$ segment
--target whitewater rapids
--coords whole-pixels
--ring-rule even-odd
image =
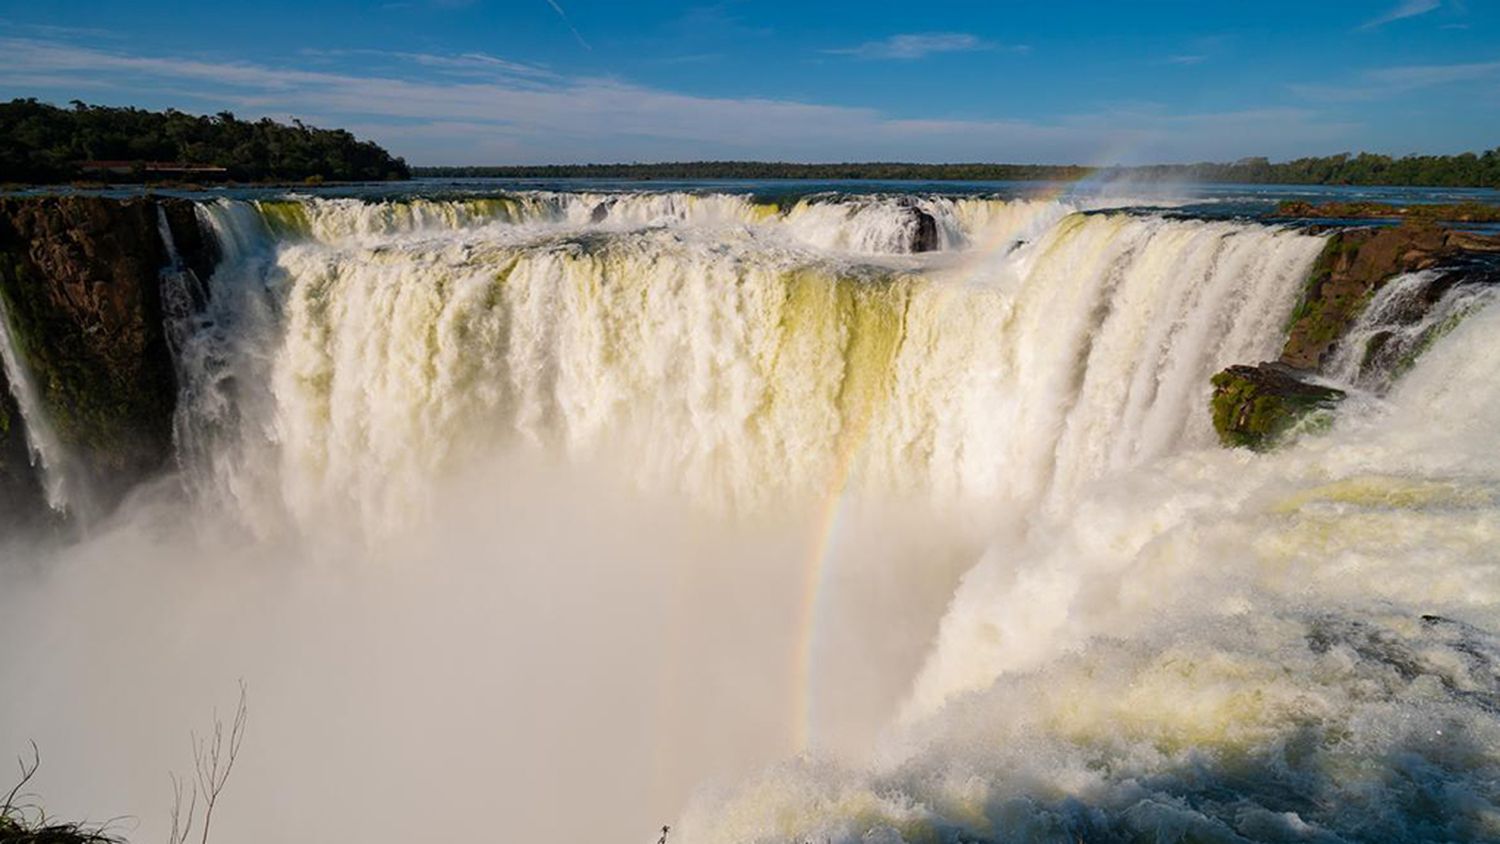
[[[39,739],[52,777],[39,783],[55,813],[137,815],[149,833],[185,738],[239,676],[252,689],[250,748],[214,839],[228,842],[493,835],[551,840],[645,839],[674,816],[673,842],[1036,840],[1480,840],[1500,836],[1500,589],[1500,459],[1490,434],[1500,426],[1500,317],[1487,294],[1457,291],[1433,320],[1403,333],[1393,349],[1432,346],[1399,378],[1361,370],[1357,349],[1341,349],[1332,373],[1359,389],[1331,431],[1268,456],[1219,449],[1206,410],[1213,372],[1274,357],[1323,238],[1282,227],[1188,219],[1082,201],[819,196],[772,206],[740,195],[527,193],[485,199],[210,201],[197,209],[223,255],[211,279],[162,274],[181,393],[175,427],[179,467],[76,545],[0,567],[0,641],[37,643],[1,663],[0,743]],[[1364,342],[1421,277],[1391,286],[1350,338]],[[917,210],[934,221],[936,251],[910,254]]]

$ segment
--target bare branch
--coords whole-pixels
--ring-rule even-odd
[[[226,735],[224,722],[216,712],[211,733],[201,737],[195,732],[190,732],[190,741],[193,751],[194,776],[185,789],[183,780],[172,774],[174,801],[171,817],[172,829],[169,844],[188,844],[197,820],[197,809],[201,798],[203,810],[197,838],[198,844],[207,844],[214,810],[232,772],[243,740],[248,714],[246,685],[242,678],[239,682],[239,697],[235,713]],[[186,813],[182,809],[185,790],[188,797]]]

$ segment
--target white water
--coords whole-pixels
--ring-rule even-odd
[[[1491,308],[1461,325],[1420,360],[1377,418],[1346,419],[1331,435],[1269,456],[1213,451],[1186,453],[1147,472],[1123,476],[1078,501],[1066,518],[1040,522],[1021,542],[997,544],[963,580],[932,655],[917,682],[906,722],[867,768],[795,763],[698,805],[678,830],[689,841],[805,840],[892,841],[955,832],[1022,840],[1494,840],[1500,833],[1500,697],[1500,589],[1500,462],[1491,433],[1500,422],[1500,389],[1489,374],[1500,354],[1500,312]]]
[[[194,353],[198,359],[265,368],[234,379],[243,387],[264,384],[257,433],[263,456],[213,467],[219,487],[263,526],[279,510],[306,527],[353,510],[370,533],[420,520],[429,481],[497,445],[523,442],[555,449],[577,462],[616,452],[642,488],[680,492],[716,510],[761,511],[776,501],[802,507],[848,476],[853,487],[919,495],[946,509],[1061,501],[1095,477],[1153,459],[1180,445],[1212,441],[1203,407],[1209,376],[1229,362],[1269,357],[1319,239],[1265,228],[1112,215],[1075,216],[1060,224],[1051,206],[974,216],[1001,248],[937,256],[931,264],[865,264],[782,233],[649,224],[628,233],[502,224],[432,235],[423,230],[371,235],[370,219],[391,219],[388,209],[318,202],[306,209],[316,238],[246,247],[222,267],[216,289],[270,291],[280,318],[248,316],[242,301],[222,316],[259,326],[202,335],[203,343],[260,344],[258,348]],[[262,224],[241,205],[209,208],[214,228],[236,243],[255,243]],[[190,388],[185,427],[220,424],[225,399],[212,389]],[[1013,252],[1014,232],[1029,228],[1045,231]]]
[[[29,367],[25,364],[22,351],[12,336],[8,311],[4,298],[0,296],[0,362],[11,393],[16,401],[24,428],[33,466],[38,473],[47,505],[58,513],[68,512],[77,495],[77,488],[83,480],[70,453],[55,433]]]
[[[918,209],[934,217],[940,249],[959,249],[972,246],[1001,247],[1036,235],[1072,211],[1145,204],[1162,205],[1162,200],[1072,198],[1065,200],[1008,200],[976,198],[864,196],[852,197],[828,195],[800,199],[785,208],[737,194],[640,193],[625,194],[528,192],[499,197],[449,201],[417,199],[398,202],[369,203],[354,199],[264,203],[263,208],[277,231],[310,236],[321,242],[425,232],[434,233],[495,226],[547,229],[622,231],[667,227],[722,233],[757,232],[807,247],[866,255],[908,253],[914,221],[910,209]]]
[[[1440,270],[1427,270],[1403,275],[1388,282],[1374,297],[1341,341],[1327,367],[1328,376],[1336,382],[1378,392],[1386,391],[1421,350],[1443,331],[1450,330],[1469,314],[1488,304],[1495,294],[1491,287],[1476,285],[1455,285],[1442,292],[1430,306],[1424,302],[1433,284],[1446,274]]]
[[[1362,405],[1327,436],[1267,457],[1218,449],[1207,421],[1208,377],[1225,365],[1271,358],[1321,239],[1252,224],[1077,213],[1067,204],[919,199],[939,223],[940,253],[901,255],[907,213],[892,199],[804,202],[782,213],[734,197],[526,195],[499,202],[216,204],[199,207],[225,252],[205,310],[176,335],[183,394],[176,429],[185,502],[170,484],[146,492],[107,534],[55,560],[45,580],[7,582],[0,640],[37,640],[36,654],[0,661],[0,683],[28,691],[0,703],[0,742],[35,734],[51,756],[53,811],[134,812],[154,831],[163,770],[182,767],[180,738],[239,675],[252,687],[250,748],[215,840],[471,837],[651,840],[701,783],[672,841],[945,839],[950,836],[1212,839],[1482,838],[1494,832],[1500,729],[1491,705],[1500,595],[1493,590],[1500,469],[1488,435],[1500,421],[1496,312],[1484,309],[1438,341],[1383,403]],[[86,677],[112,686],[108,707],[82,694]],[[795,737],[807,727],[817,753],[794,762]]]

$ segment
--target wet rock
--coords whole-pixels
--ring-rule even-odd
[[[67,196],[0,199],[0,287],[18,350],[31,372],[56,433],[88,473],[100,505],[111,506],[138,480],[160,468],[171,455],[171,423],[176,394],[172,363],[164,337],[158,274],[167,259],[158,230],[157,203],[149,199],[116,200],[96,197]],[[202,232],[193,243],[181,208],[171,210],[196,261],[205,261]]]
[[[40,480],[30,464],[30,455],[20,411],[5,377],[4,372],[0,370],[0,535],[11,535],[17,530],[35,525],[44,514],[45,508]]]
[[[936,251],[939,247],[937,223],[934,217],[930,213],[913,206],[910,210],[914,219],[910,249],[911,253],[918,253]]]
[[[1263,451],[1275,446],[1285,435],[1317,413],[1331,410],[1346,396],[1342,391],[1310,382],[1311,373],[1276,362],[1267,362],[1255,366],[1235,365],[1219,373],[1212,378],[1214,391],[1211,401],[1214,426],[1223,445]]]
[[[158,199],[158,203],[166,217],[176,250],[184,268],[190,270],[200,279],[208,279],[221,257],[217,241],[201,222],[196,211],[196,203],[183,199]]]
[[[1397,227],[1341,230],[1333,233],[1308,278],[1303,297],[1291,320],[1287,340],[1279,360],[1295,368],[1316,369],[1322,365],[1380,287],[1399,275],[1466,260],[1470,254],[1500,250],[1500,239],[1450,231],[1433,225],[1409,224]]]
[[[602,223],[608,217],[609,211],[607,203],[601,201],[591,211],[590,219],[591,223],[595,224]]]

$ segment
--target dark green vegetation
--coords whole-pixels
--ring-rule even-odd
[[[1177,180],[1263,184],[1370,185],[1468,187],[1500,187],[1500,147],[1479,154],[1467,153],[1450,156],[1408,156],[1399,158],[1371,153],[1345,154],[1322,157],[1309,157],[1274,164],[1265,158],[1250,158],[1227,164],[1202,163],[1185,165],[1162,165],[1127,168],[1128,175],[1150,180]]]
[[[0,200],[0,293],[15,346],[37,387],[57,436],[76,456],[105,507],[171,457],[171,421],[176,399],[175,377],[164,334],[158,275],[167,258],[157,229],[159,206],[188,204],[180,200],[135,199],[122,201],[94,197],[66,196]],[[3,405],[7,435],[0,438],[0,490],[21,490],[33,484],[14,402]],[[196,217],[169,210],[168,218],[189,242],[196,231]]]
[[[1260,450],[1269,449],[1305,420],[1316,422],[1316,413],[1329,410],[1344,396],[1340,391],[1309,382],[1383,285],[1401,274],[1440,267],[1453,267],[1482,254],[1500,252],[1500,240],[1453,231],[1425,222],[1408,220],[1399,227],[1344,229],[1333,231],[1308,276],[1303,296],[1288,323],[1286,341],[1278,361],[1251,366],[1232,366],[1215,376],[1211,410],[1216,429],[1223,444]]]
[[[606,178],[684,180],[717,179],[883,180],[989,181],[994,180],[1037,181],[1072,181],[1088,177],[1095,172],[1094,168],[1066,165],[859,163],[819,164],[738,161],[706,161],[676,163],[501,166],[417,167],[413,171],[417,177],[450,178],[567,178],[600,179]]]
[[[119,844],[123,840],[108,833],[105,829],[76,823],[54,822],[24,792],[40,767],[40,756],[34,743],[31,758],[19,758],[20,776],[18,781],[0,801],[0,844]]]
[[[52,821],[39,813],[33,816],[18,810],[11,810],[0,816],[0,844],[118,844],[123,840],[104,831],[74,823]]]
[[[1067,165],[864,163],[814,164],[720,161],[673,163],[447,167],[415,167],[416,176],[439,178],[470,177],[515,178],[604,178],[690,180],[705,179],[743,179],[989,181],[1074,181],[1090,177],[1139,179],[1150,181],[1191,181],[1272,184],[1314,184],[1500,187],[1500,148],[1479,154],[1469,153],[1453,156],[1412,156],[1397,158],[1367,153],[1328,156],[1273,163],[1264,158],[1244,159],[1236,162],[1101,168]]]
[[[1470,223],[1485,223],[1500,222],[1500,206],[1474,202],[1446,204],[1424,204],[1400,206],[1377,202],[1330,202],[1318,204],[1290,200],[1281,202],[1271,216],[1281,218],[1322,219],[1398,219],[1441,222]]]
[[[1272,447],[1290,430],[1314,412],[1333,408],[1345,395],[1339,390],[1308,383],[1299,371],[1278,363],[1264,363],[1257,366],[1232,366],[1212,377],[1214,391],[1211,405],[1215,427],[1225,445],[1250,448],[1259,451]]]
[[[29,99],[0,103],[0,183],[55,183],[79,180],[138,182],[156,177],[226,178],[238,181],[301,181],[310,180],[365,181],[409,178],[407,165],[372,142],[361,141],[347,131],[316,129],[295,121],[290,127],[267,119],[243,122],[227,111],[214,116],[197,116],[176,111],[154,112],[140,109],[92,106],[76,101],[69,110]],[[183,172],[179,169],[156,170],[156,163],[221,167],[223,172]],[[89,162],[118,165],[113,167],[85,166]]]

